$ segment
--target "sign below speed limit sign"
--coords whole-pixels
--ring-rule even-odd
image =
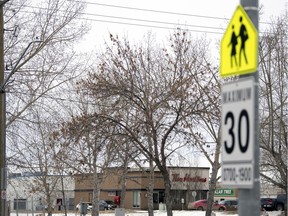
[[[239,80],[222,85],[222,104],[221,127],[222,163],[222,169],[221,180],[223,185],[225,186],[241,188],[249,188],[253,187],[253,169],[254,145],[254,135],[255,127],[254,129],[255,115],[255,97],[254,88],[255,83],[253,77],[248,78],[243,78]]]

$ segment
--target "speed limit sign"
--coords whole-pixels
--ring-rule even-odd
[[[250,77],[231,82],[223,85],[221,94],[222,94],[221,136],[222,154],[222,174],[221,176],[222,184],[226,186],[232,187],[251,188],[253,185],[253,175],[254,141],[255,104],[254,79]]]

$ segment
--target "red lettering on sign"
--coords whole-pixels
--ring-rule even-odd
[[[207,180],[207,178],[199,177],[200,176],[191,177],[190,174],[185,174],[185,176],[184,177],[180,177],[180,174],[172,174],[172,181],[175,182],[206,182]]]

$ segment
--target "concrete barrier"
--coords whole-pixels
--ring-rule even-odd
[[[116,208],[115,211],[115,216],[125,216],[125,209],[123,208]]]

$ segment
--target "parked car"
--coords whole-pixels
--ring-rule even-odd
[[[107,203],[103,200],[99,200],[99,210],[108,210],[109,208]],[[86,203],[87,205],[87,211],[91,211],[93,207],[93,204],[90,202],[82,202],[82,203]],[[76,210],[78,211],[81,211],[81,203],[77,204],[76,206]]]
[[[224,200],[219,202],[220,205],[224,205],[225,206],[225,210],[229,211],[233,211],[237,210],[238,202],[237,200]]]
[[[45,211],[43,210],[48,211],[48,205],[40,205],[42,204],[36,206],[36,211]],[[51,210],[54,210],[53,206],[52,208],[51,206]]]
[[[205,198],[204,200],[200,200],[190,203],[189,203],[187,208],[191,210],[201,210],[203,211],[207,209],[207,201]],[[213,203],[212,209],[215,210],[223,211],[226,210],[226,209],[225,205],[219,204],[217,201]]]
[[[99,200],[99,210],[108,210],[109,209],[108,204],[105,200]]]
[[[92,204],[91,202],[82,202],[76,205],[76,209],[77,211],[81,211],[81,203],[87,204],[87,210],[90,211],[91,210],[93,205]]]
[[[275,202],[275,206],[277,211],[282,211],[287,210],[287,194],[278,194]]]
[[[276,202],[276,199],[274,198],[262,198],[260,199],[261,205],[261,209],[269,211],[273,211],[275,209],[276,205],[275,206]]]
[[[108,209],[111,210],[115,209],[116,207],[117,209],[117,204],[113,203],[115,202],[111,200],[105,200],[105,201],[108,205]]]

